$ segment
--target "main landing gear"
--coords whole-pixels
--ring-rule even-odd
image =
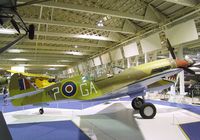
[[[40,107],[39,112],[41,115],[44,113],[44,109],[42,108],[41,109]]]
[[[132,107],[136,110],[139,110],[139,112],[142,118],[146,119],[150,119],[154,118],[154,117],[156,114],[156,107],[151,103],[146,103],[145,104],[144,99],[137,97],[133,99],[131,105],[132,103]]]

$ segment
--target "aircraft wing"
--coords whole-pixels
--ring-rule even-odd
[[[40,90],[32,91],[22,94],[20,94],[10,97],[8,97],[7,100],[11,100],[21,98],[30,96],[40,93],[44,91],[44,89],[38,89]]]
[[[167,81],[164,84],[163,79],[163,78],[172,76],[173,75],[177,74],[183,70],[178,68],[176,69],[172,69],[156,74],[145,78],[134,82],[135,83],[129,84],[129,85],[122,88],[116,91],[114,91],[101,97],[94,99],[91,101],[96,100],[105,100],[110,99],[117,98],[125,96],[130,96],[132,98],[139,96],[144,96],[146,93],[146,91],[150,90],[152,91],[164,89],[169,87],[174,83]],[[159,86],[159,83],[160,85],[162,80],[162,85]],[[149,90],[148,88],[149,86]]]
[[[134,84],[140,83],[140,85],[147,86],[161,80],[163,80],[163,78],[172,76],[173,75],[177,74],[183,70],[179,68],[175,69],[173,69],[167,70],[163,72],[156,74],[140,80],[136,81]]]
[[[152,84],[148,85],[147,90],[147,91],[151,92],[156,91],[160,91],[168,88],[172,86],[173,84],[174,86],[174,82],[165,80],[161,80],[159,81],[158,81]]]

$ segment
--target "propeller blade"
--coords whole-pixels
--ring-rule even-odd
[[[196,63],[192,65],[198,67],[200,66],[200,62],[196,62]]]
[[[191,57],[187,55],[186,54],[185,59],[189,64],[190,67],[194,65],[195,64],[195,60]]]
[[[189,67],[189,69],[194,71],[197,72],[197,71],[200,72],[200,68],[195,66],[191,66],[193,67]]]
[[[195,71],[192,70],[187,68],[183,68],[184,70],[185,71],[191,74],[195,75]]]
[[[15,20],[13,19],[11,19],[11,22],[13,26],[17,31],[20,35],[20,30]]]
[[[167,47],[173,59],[176,59],[175,52],[174,54],[174,49],[171,45],[171,44],[167,38],[168,47]]]

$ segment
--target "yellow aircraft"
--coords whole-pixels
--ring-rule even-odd
[[[172,85],[172,82],[163,80],[164,77],[168,77],[174,75],[178,73],[183,69],[189,71],[187,72],[194,73],[188,69],[193,63],[193,61],[187,60],[180,60],[176,59],[171,46],[169,48],[173,58],[165,59],[158,60],[127,69],[119,74],[103,79],[96,81],[87,76],[77,76],[63,80],[45,88],[38,89],[34,88],[26,78],[26,77],[21,74],[13,74],[9,85],[9,89],[10,95],[9,99],[11,100],[13,105],[18,106],[22,106],[30,104],[38,104],[48,102],[58,101],[63,100],[77,100],[88,101],[107,100],[121,97],[125,96],[129,96],[133,99],[132,102],[132,106],[135,110],[139,110],[140,115],[145,119],[149,119],[153,118],[156,114],[156,107],[151,103],[146,103],[143,98],[139,98],[138,96],[144,97],[147,90],[159,90],[167,88]],[[42,115],[44,112],[43,107],[39,111]]]
[[[35,84],[33,85],[36,86],[38,88],[44,88],[50,85],[55,84],[55,82],[51,82],[53,81],[50,79],[55,79],[55,77],[53,76],[51,76],[43,74],[36,74],[24,72],[18,72],[14,70],[6,70],[11,73],[16,73],[21,74],[27,77],[31,77],[31,80],[30,81]]]

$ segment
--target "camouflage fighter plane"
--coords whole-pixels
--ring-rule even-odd
[[[192,71],[187,69],[194,63],[188,60],[182,60],[176,59],[172,49],[171,48],[172,58],[158,60],[127,69],[120,73],[104,79],[98,80],[100,81],[91,80],[90,77],[84,76],[77,76],[63,80],[45,88],[39,89],[34,88],[28,80],[24,76],[20,74],[16,74],[12,75],[9,86],[10,97],[9,98],[14,106],[22,106],[30,104],[37,104],[56,101],[65,100],[73,100],[90,101],[107,100],[121,97],[125,96],[129,96],[133,99],[132,102],[132,106],[135,110],[139,110],[139,112],[142,118],[149,119],[153,118],[156,114],[156,107],[151,103],[146,103],[143,98],[139,98],[138,96],[144,97],[147,90],[159,90],[167,88],[173,84],[172,82],[163,80],[164,77],[168,77],[174,75],[178,73],[183,69],[191,72]],[[44,112],[43,107],[39,111],[42,115]]]

